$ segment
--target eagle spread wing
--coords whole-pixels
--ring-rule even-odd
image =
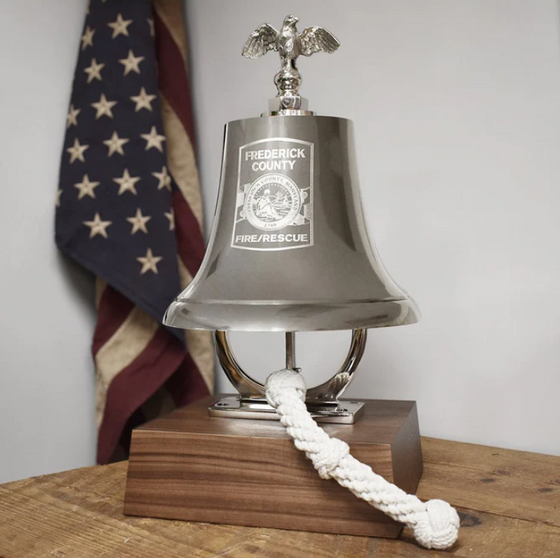
[[[317,52],[321,52],[333,53],[341,45],[334,35],[324,28],[318,27],[308,27],[299,35],[300,47],[300,53],[305,56],[310,56]]]
[[[270,25],[265,23],[255,30],[250,36],[244,46],[242,53],[243,56],[249,58],[254,59],[264,55],[270,50],[276,50],[276,40],[279,33]]]

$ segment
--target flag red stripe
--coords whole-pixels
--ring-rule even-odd
[[[101,297],[98,309],[98,317],[92,343],[92,353],[95,356],[99,350],[116,332],[128,316],[134,307],[133,303],[119,292],[109,285],[107,285],[104,290]]]
[[[204,242],[197,219],[180,191],[175,191],[172,196],[172,202],[175,218],[175,229],[178,252],[181,259],[191,275],[194,277],[198,271],[204,256]]]
[[[187,405],[197,400],[210,394],[209,390],[200,373],[195,363],[192,359],[189,354],[185,354],[183,361],[175,373],[166,381],[166,388],[172,396],[176,406],[179,407]]]
[[[115,449],[121,449],[123,454],[126,456],[130,453],[131,440],[132,436],[132,431],[143,424],[147,421],[142,406],[133,412],[126,422],[118,442],[119,448]],[[113,452],[111,461],[115,460],[115,452]]]
[[[159,64],[158,80],[160,89],[181,121],[188,135],[194,150],[195,146],[194,121],[191,109],[191,95],[190,84],[186,73],[185,62],[178,47],[169,31],[155,10],[154,17],[157,57]]]
[[[129,417],[156,391],[160,388],[179,367],[184,358],[184,350],[179,341],[169,333],[161,326],[144,350],[130,365],[126,367],[114,378],[109,386],[106,397],[105,413],[99,431],[97,455],[98,463],[103,464],[108,463],[118,443],[122,432]]]

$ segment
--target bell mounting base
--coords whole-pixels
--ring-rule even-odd
[[[367,329],[354,329],[352,333],[349,351],[340,368],[331,378],[322,384],[308,389],[306,393],[306,403],[309,411],[317,422],[326,423],[353,424],[360,418],[363,412],[363,403],[356,401],[343,401],[339,399],[350,383],[364,353],[367,337]],[[228,379],[239,392],[239,396],[232,396],[213,402],[208,411],[210,416],[262,420],[279,420],[279,416],[273,408],[267,404],[265,396],[265,385],[253,379],[242,369],[234,355],[226,331],[216,331],[213,336],[218,359]],[[285,332],[286,368],[301,372],[296,366],[295,350],[296,346],[295,332]]]
[[[397,538],[403,527],[361,500],[332,480],[322,480],[304,454],[295,448],[293,442],[280,422],[271,420],[237,420],[217,419],[208,415],[207,408],[219,399],[228,399],[224,394],[207,398],[133,430],[123,513],[129,515],[303,531]],[[323,424],[327,433],[348,442],[352,455],[409,493],[415,492],[422,473],[422,458],[416,406],[413,401],[364,401],[363,417],[353,425]]]
[[[263,420],[279,420],[279,416],[273,408],[264,400],[252,399],[243,399],[239,396],[231,395],[217,400],[207,408],[211,417],[236,418]],[[321,423],[354,424],[362,416],[364,409],[364,403],[357,401],[340,401],[332,403],[315,403],[311,402],[307,404],[308,410],[316,422]]]

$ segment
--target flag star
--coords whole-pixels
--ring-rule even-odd
[[[76,125],[77,127],[77,117],[78,115],[81,111],[81,109],[75,109],[72,103],[70,106],[69,112],[67,116],[67,128],[68,128],[72,125]]]
[[[90,28],[91,27],[87,26],[85,31],[81,38],[82,45],[81,46],[81,51],[85,50],[88,46],[92,46],[93,48],[93,36],[95,32],[95,30]]]
[[[143,274],[148,271],[152,271],[157,274],[158,273],[157,264],[164,258],[160,257],[154,257],[152,252],[150,248],[148,248],[147,252],[145,257],[141,257],[135,258],[142,264],[142,268],[139,274]]]
[[[121,138],[120,139],[116,131],[114,131],[110,139],[102,142],[108,147],[108,156],[111,157],[114,152],[121,154],[119,155],[124,155],[123,145],[130,141],[129,139]]]
[[[143,61],[146,57],[135,57],[132,50],[129,50],[128,58],[120,59],[119,62],[124,65],[124,75],[126,76],[129,72],[133,71],[140,74],[139,63]]]
[[[155,33],[154,26],[154,22],[152,18],[148,18],[147,20],[150,30],[150,36],[154,37]]]
[[[169,212],[166,212],[164,213],[167,218],[169,221],[169,230],[172,231],[175,229],[175,219],[173,209]]]
[[[56,207],[60,207],[60,198],[63,191],[60,189],[58,189],[56,193]]]
[[[85,68],[84,71],[88,74],[87,83],[89,83],[95,79],[102,80],[101,74],[101,70],[105,67],[105,64],[98,64],[95,58],[93,58],[89,67]]]
[[[112,108],[118,103],[115,101],[108,101],[103,93],[101,95],[100,99],[98,102],[90,104],[97,110],[96,119],[97,121],[101,116],[105,115],[111,118],[113,118]]]
[[[134,217],[127,218],[127,221],[133,224],[131,234],[135,234],[137,231],[141,231],[147,234],[148,232],[146,227],[146,223],[151,219],[151,216],[143,216],[140,209],[138,208]]]
[[[91,182],[87,174],[85,174],[82,181],[73,185],[79,190],[78,199],[82,199],[86,195],[92,197],[90,198],[95,198],[94,190],[101,182]]]
[[[70,161],[71,165],[77,159],[82,162],[86,162],[85,161],[83,154],[89,147],[89,145],[80,145],[78,139],[76,138],[72,147],[66,149],[66,151],[70,153]]]
[[[130,36],[129,35],[127,28],[132,22],[132,20],[124,20],[119,12],[116,19],[114,22],[108,23],[108,26],[112,28],[113,30],[112,38],[114,39],[121,34],[126,36]]]
[[[105,238],[109,238],[106,229],[113,223],[110,221],[105,221],[101,220],[99,213],[96,213],[93,221],[86,221],[82,223],[90,228],[90,233],[89,238],[92,238],[99,234]]]
[[[156,95],[148,95],[146,92],[144,87],[142,87],[139,94],[136,96],[131,96],[130,99],[136,103],[135,112],[137,112],[142,109],[145,108],[152,112],[152,108],[151,103],[156,97]]]
[[[159,179],[158,187],[158,191],[166,187],[171,192],[171,178],[165,166],[163,166],[161,172],[152,172],[152,175]]]
[[[118,195],[122,195],[124,192],[129,191],[136,195],[137,193],[135,188],[135,184],[140,180],[140,177],[131,177],[129,173],[128,169],[125,169],[122,178],[114,178],[113,181],[120,185]]]
[[[147,141],[146,145],[145,150],[149,150],[150,148],[154,147],[161,152],[163,152],[162,142],[166,140],[165,136],[158,134],[155,126],[152,126],[149,134],[141,134],[141,137]]]

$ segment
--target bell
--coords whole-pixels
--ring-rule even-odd
[[[212,232],[202,266],[192,283],[170,306],[164,319],[167,325],[190,329],[269,331],[335,330],[390,326],[414,323],[419,318],[415,302],[389,276],[368,236],[362,210],[355,157],[352,122],[342,118],[307,115],[269,115],[227,123],[225,130],[220,188]]]
[[[237,410],[241,418],[273,418],[277,416],[264,400],[264,386],[247,375],[235,359],[227,338],[227,331],[286,331],[286,367],[295,369],[295,332],[309,330],[353,330],[350,351],[336,374],[326,383],[307,391],[307,403],[316,406],[316,419],[326,421],[353,422],[359,418],[361,403],[353,410],[346,402],[343,409],[333,408],[350,382],[364,352],[367,329],[415,323],[420,316],[416,304],[389,276],[368,236],[361,204],[354,146],[352,122],[344,118],[319,116],[308,110],[306,100],[299,95],[300,75],[294,63],[298,53],[309,55],[320,50],[332,52],[340,45],[331,33],[320,28],[310,28],[308,38],[301,42],[299,52],[281,44],[282,33],[276,34],[274,49],[280,53],[282,66],[275,79],[279,95],[269,102],[269,112],[258,117],[229,122],[225,127],[220,186],[214,221],[205,257],[195,278],[169,307],[164,318],[165,325],[181,328],[214,330],[218,358],[227,376],[240,393],[240,397],[217,402],[209,408],[211,416],[229,416],[227,411]],[[250,37],[242,54],[254,59],[270,50],[268,27],[266,23]],[[288,26],[298,19],[290,16],[283,22]],[[266,416],[255,416],[254,409]]]

